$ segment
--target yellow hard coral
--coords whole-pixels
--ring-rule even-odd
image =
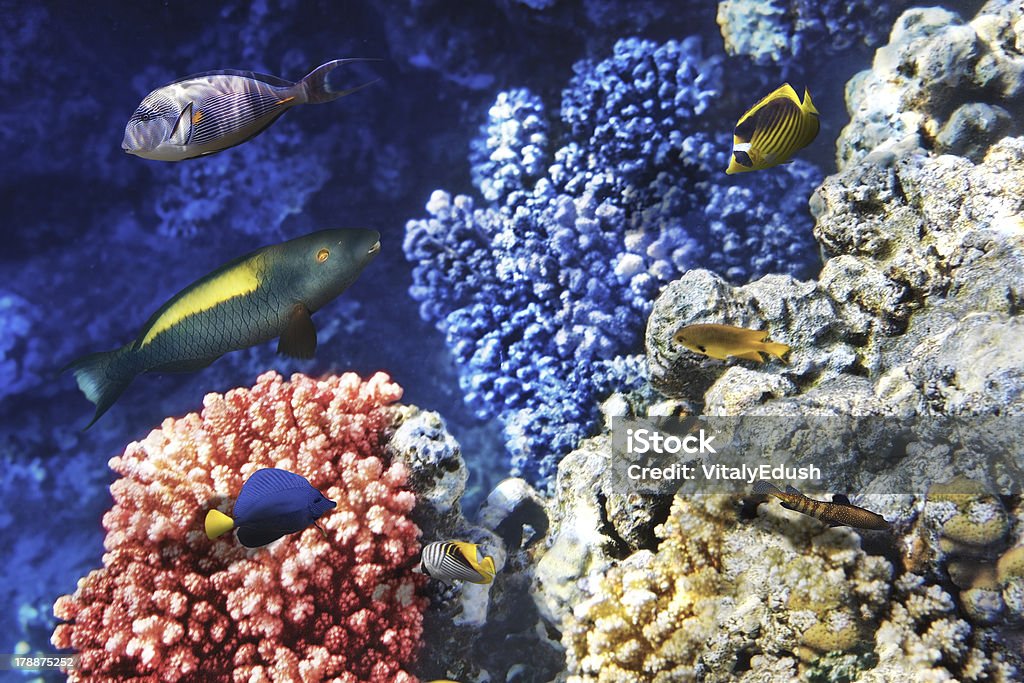
[[[657,553],[638,551],[602,576],[589,577],[591,598],[575,606],[563,637],[571,675],[568,680],[575,683],[638,680],[661,682],[691,680],[695,678],[695,657],[714,630],[719,581],[718,562],[723,519],[736,519],[724,496],[706,496],[698,503],[681,498],[676,498],[670,517],[657,531],[663,540]]]
[[[896,577],[896,568],[886,557],[865,552],[860,534],[848,528],[824,529],[813,519],[787,514],[776,505],[760,505],[755,519],[740,519],[735,496],[676,496],[666,522],[657,528],[658,550],[643,550],[613,563],[607,572],[593,572],[582,581],[584,598],[562,623],[570,683],[702,681],[706,683],[764,682],[769,668],[779,680],[907,680],[922,671],[921,680],[1011,681],[1018,673],[1014,657],[990,651],[984,634],[962,616],[977,613],[976,625],[990,623],[1000,612],[999,590],[1024,604],[1024,549],[1005,553],[998,570],[1011,581],[993,586],[992,572],[977,572],[967,564],[980,562],[977,552],[961,557],[953,571],[972,586],[956,599],[924,576],[906,572]],[[944,524],[960,514],[981,524],[980,540],[991,538],[987,524],[993,519],[1012,519],[990,494],[971,482],[969,492],[938,490],[928,527],[936,540]]]
[[[1005,552],[999,559],[996,565],[997,578],[1002,590],[1001,594],[1007,608],[1019,619],[1024,619],[1024,545],[1019,545]]]
[[[958,476],[949,482],[933,484],[928,491],[927,500],[941,521],[939,546],[947,554],[974,553],[1000,542],[1006,535],[1010,528],[1008,516],[999,498],[988,490],[985,485],[962,476]]]

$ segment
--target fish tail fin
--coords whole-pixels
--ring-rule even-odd
[[[763,350],[767,353],[785,362],[787,361],[786,357],[791,350],[789,346],[781,343],[767,341],[763,343]]]
[[[780,488],[770,482],[763,480],[758,480],[754,483],[753,492],[758,495],[777,495],[781,494]]]
[[[94,353],[75,360],[63,368],[61,372],[70,370],[74,375],[77,385],[87,399],[96,406],[93,418],[84,429],[88,429],[110,408],[131,382],[137,373],[124,365],[124,360],[131,351],[126,347],[111,351]]]
[[[810,94],[807,88],[805,86],[805,93],[804,91],[803,101],[800,106],[805,112],[810,114],[819,115],[819,113],[812,101]]]
[[[490,583],[496,575],[496,571],[493,557],[487,556],[479,563],[479,570],[486,579],[486,583]]]
[[[351,58],[330,61],[316,68],[301,80],[299,84],[305,102],[316,104],[328,102],[356,92],[380,80],[379,78],[353,87],[342,88],[336,83],[332,85],[330,75],[337,67],[355,62],[382,61],[374,58]]]
[[[211,509],[207,514],[205,520],[205,532],[209,539],[213,540],[230,531],[234,528],[234,520],[229,516],[215,509]]]

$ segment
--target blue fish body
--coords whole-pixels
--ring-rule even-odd
[[[314,524],[323,514],[336,507],[336,503],[327,499],[302,476],[280,469],[268,468],[256,471],[244,484],[234,507],[234,518],[238,538],[242,545],[252,548],[265,545],[289,534],[299,532]]]

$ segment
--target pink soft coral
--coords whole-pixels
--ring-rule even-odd
[[[106,530],[104,566],[80,580],[75,594],[58,598],[53,612],[63,620],[52,636],[53,645],[81,652],[81,668],[71,673],[70,680],[137,678],[155,681],[199,680],[248,681],[414,681],[408,672],[419,647],[425,599],[418,597],[410,560],[419,551],[418,530],[408,516],[416,501],[405,487],[406,468],[383,459],[384,430],[391,424],[401,388],[380,372],[364,383],[353,373],[318,380],[295,374],[288,383],[275,373],[265,373],[252,388],[205,396],[203,413],[170,419],[109,463],[123,477],[110,486],[115,503],[103,520]],[[203,531],[203,516],[214,505],[227,512],[247,476],[263,467],[279,467],[302,475],[339,506],[321,519],[330,540],[311,528],[262,549],[246,550],[231,535],[210,542]]]

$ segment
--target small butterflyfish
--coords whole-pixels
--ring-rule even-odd
[[[890,528],[889,524],[881,515],[851,504],[844,494],[833,494],[831,503],[809,498],[792,486],[787,486],[784,492],[775,485],[764,480],[757,480],[753,486],[754,494],[774,496],[780,500],[782,507],[813,517],[832,527],[847,526],[871,530],[886,530]]]
[[[317,343],[315,326],[310,316],[348,288],[380,250],[379,232],[367,229],[338,229],[323,231],[262,248],[227,263],[180,291],[151,316],[133,341],[116,350],[90,354],[69,364],[81,391],[97,407],[90,427],[117,399],[138,373],[148,372],[187,372],[202,369],[224,354],[278,338],[278,352],[296,358],[313,358]]]
[[[208,537],[213,540],[234,529],[239,542],[250,549],[266,545],[286,535],[302,531],[310,526],[315,526],[327,540],[327,533],[316,522],[323,514],[336,507],[336,503],[328,499],[302,476],[281,469],[265,468],[255,472],[246,480],[234,505],[232,517],[216,509],[209,510],[205,519],[205,531]]]
[[[414,571],[428,575],[432,578],[448,584],[457,579],[479,584],[490,584],[496,573],[493,557],[483,556],[476,544],[457,541],[442,541],[428,544],[422,548],[421,561]]]
[[[774,356],[782,360],[790,350],[789,346],[767,340],[768,332],[720,324],[692,324],[679,329],[674,336],[674,341],[689,350],[720,360],[726,360],[729,356],[764,363],[764,354]]]
[[[178,161],[216,153],[247,141],[262,132],[287,110],[297,105],[328,102],[361,90],[376,81],[342,89],[332,83],[332,72],[339,66],[376,59],[339,59],[322,65],[297,82],[291,82],[274,76],[247,71],[223,70],[205,72],[185,77],[152,91],[142,101],[127,123],[122,144],[125,152],[150,160]]]
[[[806,88],[802,102],[790,83],[786,83],[759,101],[740,118],[734,130],[733,150],[726,173],[731,174],[764,169],[785,163],[798,151],[811,143],[819,132],[819,115]]]

